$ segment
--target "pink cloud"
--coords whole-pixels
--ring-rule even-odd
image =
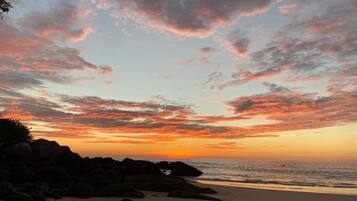
[[[239,57],[244,57],[248,56],[249,52],[249,48],[250,40],[240,32],[238,31],[234,31],[236,32],[231,33],[227,38],[222,40],[225,45],[228,46],[229,50]]]
[[[74,5],[67,3],[62,2],[57,4],[56,6],[46,13],[37,13],[39,12],[32,13],[24,18],[22,25],[25,29],[43,37],[50,38],[54,38],[59,39],[63,41],[70,40],[76,42],[83,41],[89,34],[93,32],[93,28],[90,25],[84,26],[80,23],[82,19],[89,15],[90,11],[85,9],[81,9]]]
[[[298,4],[296,3],[292,3],[290,4],[286,4],[279,6],[279,11],[284,14],[286,14],[294,12],[298,9]]]
[[[128,1],[118,1],[120,9],[117,11],[116,15],[120,15],[124,10],[132,18],[140,17],[146,20],[143,24],[149,22],[149,26],[175,33],[179,35],[199,37],[206,37],[214,32],[216,27],[228,25],[238,17],[242,15],[249,16],[264,12],[269,8],[271,1],[269,0],[250,0],[252,1],[238,0],[234,1],[230,0],[217,0],[205,1],[201,0],[187,1],[149,0],[136,0],[135,3]]]
[[[0,74],[5,75],[12,76],[12,79],[1,80],[0,85],[25,88],[27,83],[29,87],[34,87],[34,84],[42,85],[44,80],[60,83],[69,83],[80,79],[71,76],[70,73],[74,71],[82,71],[91,70],[103,74],[112,72],[111,66],[102,66],[93,64],[85,60],[81,55],[81,50],[74,48],[63,47],[58,44],[57,39],[68,41],[77,41],[84,40],[92,30],[90,27],[84,27],[80,26],[81,17],[85,15],[74,5],[60,3],[55,5],[53,9],[41,13],[35,12],[18,19],[19,23],[15,23],[9,20],[5,20],[1,25],[0,36],[0,61]]]

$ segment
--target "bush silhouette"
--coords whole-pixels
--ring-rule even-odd
[[[18,143],[25,142],[27,143],[32,141],[32,136],[30,132],[30,129],[24,125],[19,121],[14,119],[2,118],[0,118],[0,144],[4,144],[6,145]]]

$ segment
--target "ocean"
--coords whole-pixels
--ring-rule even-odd
[[[236,186],[272,189],[300,191],[325,193],[348,194],[357,195],[357,163],[320,162],[284,161],[250,160],[190,160],[181,160],[199,169],[205,173],[194,181],[213,184]]]

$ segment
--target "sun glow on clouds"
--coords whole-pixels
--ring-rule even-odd
[[[344,136],[349,138],[357,120],[357,102],[356,61],[357,43],[356,4],[348,0],[326,5],[326,9],[315,15],[305,15],[275,27],[276,34],[265,44],[259,44],[259,48],[251,48],[256,39],[240,23],[246,19],[265,18],[268,27],[272,15],[288,18],[290,14],[300,16],[306,7],[297,1],[281,2],[266,0],[243,1],[219,0],[205,1],[201,0],[185,1],[156,0],[118,1],[97,0],[73,2],[63,0],[55,3],[51,2],[48,9],[28,10],[24,16],[5,18],[0,24],[0,116],[21,119],[31,127],[35,136],[50,138],[74,146],[74,149],[90,155],[96,152],[113,155],[129,153],[133,149],[138,150],[137,155],[177,158],[198,157],[212,157],[257,156],[264,153],[265,147],[272,154],[279,152],[278,143],[291,147],[291,154],[297,156],[297,150],[293,143],[298,137],[284,137],[288,132],[309,133],[316,129],[325,129],[326,139],[339,138],[335,126],[347,126]],[[150,91],[144,91],[140,88],[154,82],[125,75],[161,74],[169,71],[171,79],[165,80]],[[125,40],[113,40],[120,35],[111,26],[116,26],[111,21],[120,23],[120,28],[133,31],[133,39],[140,44],[139,48]],[[205,96],[204,104],[223,109],[212,109],[219,115],[207,115],[208,111],[201,110],[196,95],[208,91],[213,94],[214,103]],[[149,28],[175,36],[182,36],[174,46],[164,45],[166,39],[151,33],[142,34],[143,29]],[[171,47],[161,51],[171,58],[145,58],[141,52],[152,52],[161,47]],[[343,153],[321,146],[307,148],[311,153],[323,156],[325,151]],[[201,68],[192,80],[187,76],[195,66],[211,66],[211,68]],[[180,100],[182,94],[187,99],[183,101],[152,100],[159,92],[161,97]],[[59,93],[50,83],[60,86],[70,86],[68,92]],[[108,77],[112,80],[105,90],[99,90],[98,85],[103,85],[102,80]],[[145,95],[134,97],[129,84],[135,84],[134,89]],[[248,83],[254,83],[265,90],[253,88],[246,89]],[[235,57],[229,69],[227,55]],[[160,61],[155,68],[149,63],[151,59]],[[196,49],[196,54],[187,56],[188,49]],[[110,65],[101,65],[102,58],[107,59]],[[357,154],[357,150],[351,149],[345,155]],[[105,50],[93,51],[105,43]],[[309,81],[315,81],[320,86],[305,84]],[[159,37],[154,46],[150,45],[154,37]],[[227,96],[227,88],[237,88]],[[311,136],[304,135],[306,139],[314,139],[312,132]],[[111,31],[101,33],[101,27]],[[186,61],[177,64],[168,61]],[[182,50],[177,47],[188,43]],[[74,87],[80,88],[78,94]],[[243,91],[250,91],[247,96]],[[181,148],[174,149],[175,144]],[[98,42],[100,37],[104,42]],[[105,150],[107,146],[112,150]]]

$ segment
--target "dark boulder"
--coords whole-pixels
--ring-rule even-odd
[[[27,143],[19,143],[11,145],[5,150],[6,155],[9,157],[17,159],[22,159],[27,160],[25,159],[30,159],[32,155],[32,151],[31,146]]]
[[[166,175],[170,175],[171,173],[170,167],[170,163],[166,161],[162,161],[160,162],[159,162],[154,165],[158,166],[156,167],[160,169],[160,171]]]
[[[10,201],[35,201],[30,195],[23,193],[16,193],[12,195],[7,199]]]
[[[62,150],[60,146],[57,142],[53,141],[49,141],[44,139],[40,139],[33,141],[31,144],[32,151],[33,153],[33,157],[38,160],[45,160],[43,161],[53,160],[55,159],[61,154]]]
[[[10,173],[12,172],[6,169],[0,168],[0,181],[6,181],[10,179],[12,174]]]
[[[105,197],[126,197],[139,198],[143,198],[145,197],[144,193],[143,193],[139,191],[131,185],[127,184],[110,184],[103,188],[98,194],[98,196]]]
[[[36,192],[46,194],[49,192],[50,188],[47,183],[41,182],[37,182],[33,183],[31,191],[34,192]]]
[[[37,169],[36,173],[38,178],[49,183],[60,182],[68,181],[70,178],[70,176],[65,169],[60,167],[54,166],[44,166],[46,167],[41,167]]]
[[[159,175],[163,175],[163,174],[160,170],[155,163],[149,161],[141,160],[135,160],[127,158],[123,160],[121,164],[125,169],[127,174],[131,175],[146,174]]]
[[[84,181],[85,182],[90,184],[97,190],[99,190],[105,186],[111,183],[111,179],[109,177],[104,174],[92,174],[92,173],[88,175],[83,179]]]
[[[182,162],[178,161],[179,162],[171,162],[169,166],[171,171],[171,175],[176,176],[190,176],[195,177],[199,176],[203,174],[203,172],[202,172],[196,168]]]
[[[32,198],[33,199],[36,201],[46,201],[46,198],[44,194],[39,192],[34,192],[30,193],[30,195]]]
[[[8,200],[11,196],[12,195],[14,194],[13,187],[10,183],[6,182],[0,182],[0,197],[1,199],[5,199]]]
[[[183,191],[173,191],[167,194],[168,197],[172,197],[188,199],[199,199],[204,200],[221,201],[218,199],[210,196],[204,195],[203,195],[196,193],[189,192]]]
[[[57,164],[67,168],[75,173],[76,169],[81,161],[82,159],[80,155],[71,151],[69,147],[65,146],[60,146],[59,150],[60,149],[59,153],[56,158],[56,162]]]
[[[10,169],[11,170],[12,180],[18,182],[29,182],[34,180],[35,179],[35,175],[33,171],[24,163],[16,163],[12,165]]]
[[[157,163],[156,162],[156,166],[160,169],[165,169],[169,170],[170,168],[170,163],[166,161],[162,161]]]
[[[94,195],[94,189],[90,184],[84,183],[75,183],[77,184],[73,184],[69,189],[67,195],[70,196],[82,198],[86,198],[90,197]]]

